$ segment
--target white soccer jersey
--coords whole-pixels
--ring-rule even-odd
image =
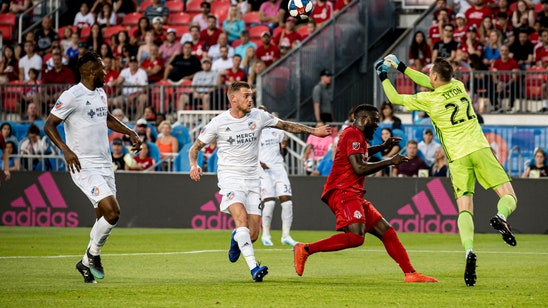
[[[218,147],[218,173],[219,181],[227,177],[236,177],[240,179],[259,179],[257,170],[258,162],[259,144],[261,131],[264,127],[276,125],[279,119],[264,111],[259,109],[253,108],[250,113],[239,119],[234,118],[230,114],[230,110],[226,111],[212,119],[201,131],[198,139],[207,145],[212,139],[216,138]]]
[[[143,86],[148,85],[148,77],[145,70],[139,67],[136,73],[132,74],[130,68],[124,68],[120,73],[120,77],[124,78],[122,93],[124,96],[128,96],[135,92],[139,91],[144,89],[141,87],[131,87],[131,85]]]
[[[81,83],[78,84],[63,92],[52,109],[50,113],[65,121],[64,128],[68,147],[77,155],[82,167],[112,167],[112,162],[109,146],[107,120],[108,111],[107,98],[105,91],[100,87],[93,91],[88,89]]]
[[[259,156],[259,161],[265,163],[268,167],[273,166],[279,164],[283,165],[284,161],[283,157],[280,151],[280,143],[284,140],[285,136],[284,131],[276,128],[266,127],[268,128],[263,129],[261,134]]]

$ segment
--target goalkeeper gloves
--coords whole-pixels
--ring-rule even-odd
[[[388,78],[387,75],[388,67],[385,65],[383,60],[382,59],[375,62],[374,67],[381,81],[381,82]]]
[[[391,66],[396,69],[402,73],[404,73],[407,67],[403,62],[399,61],[399,60],[395,55],[391,54],[384,58],[385,64],[385,65],[390,66]]]

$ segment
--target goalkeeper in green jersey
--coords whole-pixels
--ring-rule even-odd
[[[409,68],[394,55],[389,55],[375,63],[375,68],[387,97],[393,104],[402,105],[408,110],[421,110],[428,113],[449,161],[449,166],[453,188],[459,211],[458,224],[461,241],[466,253],[466,264],[464,278],[466,285],[471,286],[475,285],[476,279],[476,255],[473,250],[474,233],[473,210],[473,198],[476,179],[485,189],[491,188],[498,194],[497,214],[491,218],[490,223],[492,227],[502,234],[503,239],[508,245],[516,246],[516,241],[506,220],[509,215],[516,209],[517,199],[509,177],[493,153],[485,137],[479,124],[470,99],[462,82],[452,78],[453,74],[453,69],[450,63],[444,58],[437,58],[434,63],[429,76]],[[410,78],[421,87],[433,90],[410,95],[400,95],[387,77],[387,73],[389,66],[396,69]]]

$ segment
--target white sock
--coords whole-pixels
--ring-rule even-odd
[[[100,255],[102,246],[103,247],[111,232],[111,230],[116,226],[108,223],[104,217],[101,217],[96,223],[93,229],[94,229],[93,239],[90,248],[90,253],[95,256]]]
[[[286,237],[290,235],[290,230],[292,225],[293,217],[293,207],[292,200],[289,200],[282,203],[281,204],[281,208],[282,208],[281,212],[282,226],[282,238]]]
[[[250,269],[251,270],[257,266],[256,258],[255,260],[253,245],[250,236],[250,232],[249,228],[245,227],[238,227],[234,236],[234,240],[237,242],[241,252],[245,259]]]
[[[262,218],[262,222],[263,232],[262,237],[265,238],[269,238],[271,237],[270,233],[271,225],[272,218],[275,206],[275,202],[274,200],[270,200],[263,203]]]
[[[548,108],[548,100],[544,100],[543,102],[543,106],[544,108]]]
[[[82,260],[83,265],[89,267],[89,261],[87,255],[87,249],[91,247],[93,240],[93,238],[97,223],[97,218],[91,230],[90,231],[90,240],[87,247],[86,248],[86,252],[85,252],[83,257]]]

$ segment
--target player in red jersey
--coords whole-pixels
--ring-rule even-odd
[[[343,131],[338,142],[332,170],[327,179],[321,199],[328,205],[336,217],[336,230],[344,232],[309,244],[297,243],[294,247],[294,263],[297,274],[302,277],[305,263],[309,255],[320,252],[336,251],[361,246],[364,242],[364,237],[366,232],[378,237],[383,243],[388,253],[399,265],[405,275],[404,282],[438,282],[435,278],[429,277],[416,272],[410,262],[407,252],[399,240],[393,227],[388,223],[371,203],[363,198],[365,176],[375,173],[391,165],[397,165],[408,160],[405,156],[398,154],[387,160],[373,163],[367,162],[368,157],[399,142],[402,138],[390,138],[381,145],[369,147],[366,140],[372,138],[380,120],[379,111],[375,106],[363,104],[356,107],[354,111],[355,121]]]

